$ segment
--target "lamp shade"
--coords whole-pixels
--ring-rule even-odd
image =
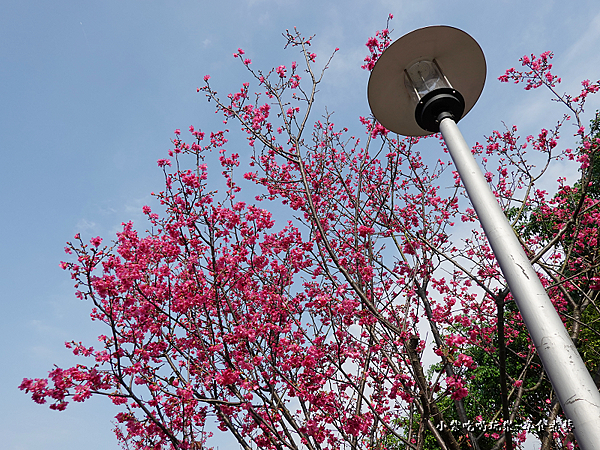
[[[459,107],[460,117],[454,117],[456,123],[469,112],[479,98],[485,84],[486,70],[485,58],[480,47],[474,39],[462,30],[447,26],[432,26],[413,31],[400,38],[384,51],[373,68],[368,85],[368,101],[375,118],[386,128],[396,133],[408,136],[422,136],[434,133],[419,125],[416,115],[420,101],[432,97],[436,92],[453,93],[464,103],[464,109]]]

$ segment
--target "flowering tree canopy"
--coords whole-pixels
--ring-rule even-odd
[[[198,449],[210,446],[206,422],[215,420],[220,430],[230,432],[243,449],[464,449],[516,448],[525,442],[527,431],[542,441],[542,448],[572,448],[576,445],[492,253],[442,143],[436,158],[422,156],[420,147],[437,144],[438,137],[401,139],[367,116],[359,118],[364,130],[354,134],[334,124],[331,114],[314,119],[315,96],[329,63],[318,71],[310,40],[293,31],[285,33],[289,49],[299,50],[302,60],[264,72],[255,68],[240,48],[235,54],[253,81],[221,98],[206,75],[201,89],[228,123],[242,129],[249,145],[242,156],[228,148],[228,130],[206,133],[190,126],[188,139],[177,129],[168,158],[157,161],[165,176],[165,190],[155,195],[161,206],[143,208],[150,225],[144,233],[127,223],[108,247],[99,236],[88,241],[78,235],[67,246],[68,260],[60,264],[74,279],[78,297],[93,303],[91,318],[107,326],[97,348],[73,341],[66,346],[88,362],[66,369],[55,367],[46,379],[25,379],[19,387],[56,410],[100,394],[123,408],[117,417],[116,437],[130,449]],[[588,128],[580,119],[587,96],[597,92],[600,83],[584,81],[578,95],[559,94],[560,79],[551,72],[551,53],[521,58],[522,70],[510,69],[499,80],[524,84],[527,90],[545,86],[569,111],[555,126],[522,139],[514,125],[494,132],[473,147],[491,185],[596,380],[600,378],[598,326],[600,192],[598,187],[600,135],[598,119]],[[562,177],[552,196],[543,189],[553,166],[567,161],[580,164],[580,180],[569,186]],[[370,70],[391,39],[387,28],[368,40],[364,69]],[[563,126],[574,122],[580,145],[574,150],[557,145]],[[248,163],[241,180],[236,173]],[[213,173],[216,157],[221,168]]]

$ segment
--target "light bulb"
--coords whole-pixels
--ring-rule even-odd
[[[411,90],[415,93],[419,100],[425,95],[430,92],[437,89],[451,87],[443,75],[436,61],[420,60],[408,67],[405,71],[405,83],[412,88]]]

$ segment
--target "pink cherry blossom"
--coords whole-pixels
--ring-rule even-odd
[[[311,39],[292,29],[284,34],[288,47],[303,54],[303,71],[293,61],[289,75],[284,64],[262,70],[254,69],[239,48],[240,69],[249,77],[221,97],[206,83],[201,89],[229,128],[204,132],[190,125],[188,135],[177,128],[168,159],[157,160],[165,181],[152,206],[142,206],[148,225],[125,222],[107,247],[100,237],[83,238],[78,233],[65,249],[68,260],[59,264],[73,279],[76,297],[89,302],[91,319],[106,327],[93,347],[73,340],[64,344],[82,362],[70,368],[53,367],[46,378],[25,378],[19,387],[35,401],[58,411],[97,395],[118,406],[115,434],[124,447],[139,449],[199,449],[208,446],[211,426],[232,433],[243,448],[354,449],[411,447],[411,442],[454,449],[520,444],[527,436],[495,429],[473,433],[465,425],[528,423],[534,417],[554,417],[552,424],[564,423],[521,318],[444,145],[434,154],[440,137],[400,138],[375,121],[366,110],[353,125],[340,126],[333,115],[316,107],[320,81],[310,70],[317,54],[310,52]],[[565,323],[583,347],[591,337],[572,320],[585,321],[600,284],[598,251],[600,207],[593,170],[600,151],[600,138],[580,121],[584,101],[600,89],[600,83],[585,80],[576,96],[555,92],[560,79],[551,70],[552,52],[522,57],[523,72],[510,68],[500,79],[524,84],[526,90],[546,87],[568,112],[555,126],[521,132],[512,124],[483,136],[471,149]],[[385,28],[367,40],[364,68],[371,71],[382,52],[391,44],[390,14]],[[576,124],[577,147],[562,149],[561,126],[569,120]],[[554,175],[566,162],[579,169],[580,179],[572,185]],[[562,445],[571,431],[564,426],[553,435],[537,433],[549,447]],[[462,426],[447,431],[457,416]],[[238,132],[249,146],[228,135]],[[472,407],[482,400],[487,408]]]

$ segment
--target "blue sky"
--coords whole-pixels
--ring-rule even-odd
[[[520,87],[498,83],[496,79],[524,54],[555,51],[555,72],[564,79],[561,89],[576,93],[580,79],[600,79],[600,5],[597,0],[543,1],[443,1],[425,0],[315,1],[291,2],[280,0],[229,1],[63,1],[43,2],[4,0],[0,17],[0,146],[2,152],[0,210],[3,216],[0,238],[0,285],[2,350],[0,429],[5,449],[117,449],[110,425],[115,410],[105,399],[93,399],[83,404],[72,404],[61,414],[35,404],[16,388],[23,377],[44,377],[54,364],[66,366],[79,362],[64,348],[63,341],[75,339],[93,345],[102,328],[88,320],[89,304],[75,299],[70,277],[58,267],[64,245],[77,231],[87,238],[98,235],[110,240],[123,221],[133,220],[143,230],[145,226],[140,207],[154,204],[150,193],[162,189],[162,175],[155,162],[166,155],[174,129],[195,126],[207,130],[219,128],[220,121],[202,95],[195,92],[205,74],[210,74],[212,86],[222,93],[237,90],[248,77],[232,53],[241,46],[255,66],[266,69],[298,59],[294,50],[283,51],[285,41],[280,33],[295,26],[304,34],[316,34],[313,47],[322,60],[338,46],[339,50],[321,88],[319,108],[335,111],[336,123],[359,130],[358,116],[369,115],[366,97],[367,73],[359,68],[367,52],[364,42],[393,14],[394,38],[426,25],[445,24],[464,29],[479,42],[487,58],[488,80],[480,101],[460,125],[469,144],[507,123],[516,123],[524,136],[553,125],[563,114],[544,91],[524,93]],[[597,98],[588,104],[587,120],[600,105]],[[220,437],[215,443],[227,449],[227,440]]]

